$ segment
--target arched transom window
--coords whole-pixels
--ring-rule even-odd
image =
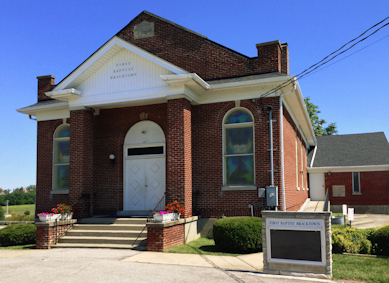
[[[54,139],[53,146],[54,150],[53,159],[53,190],[69,190],[69,164],[70,154],[69,156],[70,150],[70,126],[67,124],[63,124],[57,128],[54,134]]]
[[[223,127],[223,141],[224,175],[224,186],[242,186],[253,185],[255,184],[254,171],[254,126],[252,114],[245,108],[234,108],[228,112],[224,118]]]

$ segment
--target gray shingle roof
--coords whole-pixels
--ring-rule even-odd
[[[311,167],[353,166],[384,165],[389,165],[389,144],[383,132],[378,132],[376,133],[357,134],[345,135],[321,136],[317,137],[317,148],[313,166]],[[308,155],[308,162],[309,166],[315,150],[311,150]]]

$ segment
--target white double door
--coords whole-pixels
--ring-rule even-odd
[[[165,157],[158,158],[141,158],[127,159],[126,162],[125,176],[126,180],[125,187],[125,193],[124,210],[131,211],[145,211],[154,209],[163,196],[166,188],[166,176]]]

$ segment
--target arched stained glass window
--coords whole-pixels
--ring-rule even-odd
[[[255,181],[254,174],[254,131],[252,114],[246,108],[234,108],[225,115],[223,126],[223,131],[224,139],[223,143],[224,167],[224,186],[247,185],[254,185]]]
[[[57,128],[54,134],[54,140],[53,145],[54,149],[53,164],[53,190],[65,190],[69,189],[69,171],[70,149],[70,126],[67,124],[63,124]]]

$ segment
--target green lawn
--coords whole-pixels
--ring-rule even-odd
[[[352,256],[347,255],[333,254],[333,279],[338,280],[344,279],[345,280],[355,280],[368,282],[381,283],[385,283],[389,282],[389,258],[376,258],[372,257]]]
[[[9,205],[8,208],[9,212],[14,212],[24,214],[25,211],[30,211],[30,214],[35,214],[35,204],[27,204],[25,205]],[[3,211],[6,212],[6,206],[3,206]]]
[[[5,219],[8,221],[33,221],[35,217],[35,204],[28,204],[24,205],[9,205],[8,208],[8,213],[12,215],[12,217],[8,218]],[[6,213],[7,208],[6,206],[2,206],[4,213]],[[24,215],[25,211],[29,211],[31,213],[28,215]]]
[[[36,245],[34,244],[30,244],[28,245],[23,245],[15,246],[1,247],[0,245],[0,249],[10,249],[14,250],[17,249],[15,250],[26,249],[35,249],[36,247]]]
[[[202,238],[192,241],[187,244],[172,247],[164,251],[172,254],[173,253],[195,254],[208,255],[213,255],[234,256],[238,256],[242,254],[238,254],[226,253],[217,248],[213,239]]]

